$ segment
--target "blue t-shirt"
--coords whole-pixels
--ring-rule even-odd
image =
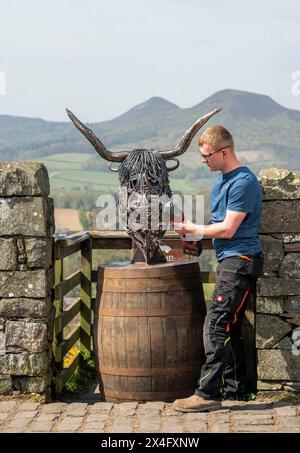
[[[216,251],[217,260],[219,261],[231,256],[245,255],[248,256],[262,251],[262,249],[258,234],[261,212],[261,187],[255,175],[246,167],[239,167],[227,173],[219,175],[212,189],[211,196],[211,223],[222,222],[225,218],[227,210],[238,212],[247,212],[246,216],[231,239],[213,239],[213,245]]]

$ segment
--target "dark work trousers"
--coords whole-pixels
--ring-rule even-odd
[[[263,260],[262,253],[251,256],[237,256],[226,258],[218,264],[216,285],[213,294],[211,310],[206,315],[203,334],[206,361],[201,370],[201,375],[198,382],[199,387],[194,394],[207,399],[219,399],[223,396],[235,398],[245,395],[246,367],[245,356],[241,334],[241,326],[249,294],[255,291],[256,280],[262,273]]]

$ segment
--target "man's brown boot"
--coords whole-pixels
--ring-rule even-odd
[[[201,397],[194,394],[190,398],[178,399],[174,401],[173,406],[174,409],[181,412],[197,412],[215,410],[221,409],[222,407],[221,401],[205,399]]]

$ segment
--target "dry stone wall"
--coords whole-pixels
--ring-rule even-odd
[[[46,394],[49,389],[51,377],[53,315],[52,302],[53,280],[53,253],[54,213],[53,201],[49,196],[49,180],[47,170],[43,164],[24,162],[0,162],[0,394],[25,393]],[[287,170],[269,169],[261,172],[260,179],[264,196],[261,228],[260,233],[265,255],[264,273],[257,286],[256,315],[256,334],[258,390],[280,390],[285,389],[300,390],[300,176]]]
[[[52,294],[53,282],[53,253],[54,213],[53,201],[49,196],[50,189],[47,169],[43,164],[26,162],[0,162],[0,394],[36,393],[47,394],[51,379],[52,338],[53,324]]]
[[[262,219],[260,231],[264,252],[265,260],[263,277],[258,280],[256,306],[256,342],[258,366],[258,390],[289,390],[300,391],[300,176],[287,170],[272,168],[261,172],[260,177],[263,193],[263,202]]]

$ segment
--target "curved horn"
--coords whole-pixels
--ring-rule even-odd
[[[167,167],[168,172],[175,170],[179,167],[180,163],[179,160],[175,158],[172,158],[167,160],[171,160],[175,161],[175,165],[174,165],[171,167]]]
[[[108,161],[113,162],[122,162],[128,155],[130,151],[121,151],[113,153],[106,148],[97,136],[74,115],[70,110],[66,109],[67,114],[77,129],[88,139],[95,149],[100,156]]]
[[[222,110],[221,108],[216,108],[211,112],[200,118],[187,130],[179,142],[176,147],[170,150],[159,150],[159,153],[166,159],[168,159],[182,155],[186,151],[195,135],[204,124],[214,115]]]

